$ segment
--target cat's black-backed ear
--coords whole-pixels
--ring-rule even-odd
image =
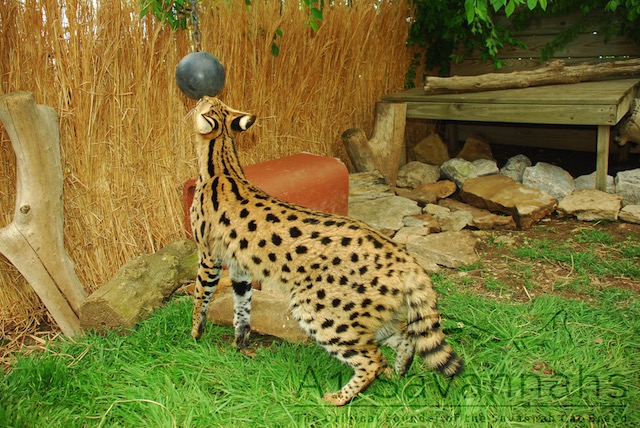
[[[250,127],[251,127],[256,120],[256,116],[254,115],[245,114],[237,117],[232,120],[231,125],[232,130],[239,132],[246,131]]]

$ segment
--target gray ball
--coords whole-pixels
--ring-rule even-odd
[[[179,88],[187,97],[197,100],[205,96],[216,96],[222,89],[225,82],[225,71],[219,60],[211,54],[204,52],[193,52],[184,57],[178,64],[176,68],[176,80]]]

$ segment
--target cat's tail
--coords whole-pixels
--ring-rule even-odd
[[[425,273],[419,272],[416,276],[414,284],[423,284],[419,286],[409,288],[405,295],[405,301],[407,308],[407,337],[415,343],[415,353],[423,359],[428,366],[448,376],[452,377],[462,372],[465,363],[456,353],[450,344],[446,341],[440,325],[440,316],[437,310],[437,298],[430,279]]]

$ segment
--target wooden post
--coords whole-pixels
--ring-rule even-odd
[[[376,106],[376,111],[373,134],[370,140],[367,140],[364,131],[355,128],[345,131],[342,136],[344,144],[357,172],[365,172],[377,169],[388,181],[391,186],[395,186],[399,166],[406,160],[404,139],[406,115],[406,103],[394,103],[378,102]]]
[[[17,162],[17,189],[16,206],[13,222],[0,230],[0,252],[18,269],[31,285],[44,303],[64,334],[71,336],[80,330],[79,310],[86,297],[85,289],[75,274],[74,265],[64,248],[63,225],[63,178],[61,165],[58,115],[52,108],[35,104],[32,93],[20,92],[0,96],[0,118],[12,142]]]
[[[609,156],[610,136],[610,126],[604,125],[599,125],[597,133],[597,142],[596,165],[596,189],[606,192]]]

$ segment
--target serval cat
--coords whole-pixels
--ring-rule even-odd
[[[195,290],[192,337],[199,339],[206,321],[206,310],[220,277],[223,263],[228,266],[234,293],[234,345],[241,349],[247,347],[250,330],[251,279],[279,284],[290,293],[290,311],[305,331],[332,355],[353,368],[354,376],[339,391],[326,394],[323,399],[335,405],[345,405],[382,373],[390,377],[391,370],[379,348],[379,344],[391,346],[396,352],[394,369],[401,376],[407,371],[416,352],[430,367],[452,377],[462,371],[463,363],[446,341],[441,329],[435,294],[430,278],[416,260],[393,242],[365,224],[345,217],[319,212],[271,197],[247,181],[238,160],[234,140],[235,134],[247,130],[256,120],[255,116],[232,109],[214,97],[203,97],[194,110],[199,176],[190,213],[193,233],[199,252],[199,266]]]

